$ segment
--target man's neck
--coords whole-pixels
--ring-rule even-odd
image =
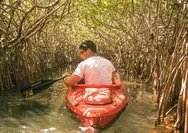
[[[88,57],[89,58],[95,56],[97,56],[97,54],[93,52],[91,52]]]

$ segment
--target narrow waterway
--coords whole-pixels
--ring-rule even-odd
[[[73,113],[68,109],[65,102],[65,98],[66,90],[63,86],[63,82],[59,81],[52,85],[49,89],[40,93],[28,99],[23,99],[19,92],[15,93],[11,93],[5,94],[0,96],[0,133],[82,133],[86,132],[86,128],[80,121],[75,118]],[[141,84],[134,84],[126,82],[122,82],[127,86],[129,97],[128,104],[125,109],[115,122],[111,126],[104,130],[99,132],[106,133],[171,133],[174,132],[164,126],[155,127],[154,122],[156,118],[156,113],[157,109],[155,101],[155,97],[151,91],[150,88]]]

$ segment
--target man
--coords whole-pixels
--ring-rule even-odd
[[[80,55],[83,60],[77,67],[72,75],[64,79],[64,83],[68,86],[70,87],[72,86],[82,79],[84,79],[86,85],[87,84],[112,84],[114,81],[115,76],[116,78],[115,69],[112,63],[108,60],[102,57],[98,56],[97,55],[96,47],[95,43],[90,40],[85,40],[87,41],[82,42],[80,46],[79,45]]]

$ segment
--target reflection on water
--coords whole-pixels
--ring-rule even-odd
[[[58,83],[53,84],[49,89],[39,94],[28,99],[23,99],[19,93],[12,93],[8,95],[0,97],[0,132],[3,133],[65,133],[83,133],[87,131],[87,129],[80,121],[76,119],[73,113],[66,107],[65,100],[66,89],[64,88],[61,82],[56,82]],[[156,116],[156,106],[154,98],[155,98],[149,88],[140,84],[137,85],[124,82],[127,87],[129,96],[129,103],[128,105],[120,116],[111,126],[104,130],[97,132],[110,133],[170,133],[173,131],[167,130],[164,126],[160,126],[157,128],[154,127],[154,123]]]

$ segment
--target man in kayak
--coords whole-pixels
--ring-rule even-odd
[[[80,63],[79,63],[73,74],[69,76],[64,79],[64,83],[68,86],[72,86],[78,82],[82,79],[84,79],[85,84],[112,84],[116,76],[115,69],[112,63],[108,60],[104,58],[97,55],[97,51],[96,46],[94,42],[90,40],[85,40],[87,41],[82,42],[80,46],[79,47],[80,55],[83,60],[85,60]]]

